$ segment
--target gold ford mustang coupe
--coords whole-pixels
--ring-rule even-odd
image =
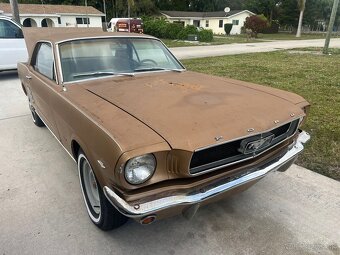
[[[187,218],[192,218],[199,207],[233,193],[245,190],[272,171],[283,171],[289,168],[310,138],[309,134],[299,129],[306,117],[309,107],[308,102],[296,94],[246,82],[187,71],[161,41],[151,36],[134,34],[106,33],[88,29],[43,28],[37,29],[30,28],[24,31],[29,57],[28,63],[18,63],[18,70],[23,90],[27,97],[34,124],[40,127],[46,126],[69,154],[77,162],[81,187],[87,211],[92,222],[101,229],[108,230],[119,227],[131,218],[148,225],[158,219],[182,213]]]

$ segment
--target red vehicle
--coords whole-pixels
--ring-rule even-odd
[[[143,23],[141,19],[139,18],[112,18],[109,23],[108,26],[108,31],[111,32],[125,32],[138,33],[142,33],[144,32],[143,27]]]

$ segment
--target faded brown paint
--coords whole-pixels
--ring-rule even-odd
[[[223,169],[196,177],[189,176],[189,167],[191,156],[195,150],[269,130],[277,126],[305,116],[303,108],[309,104],[301,97],[292,93],[250,83],[187,71],[181,73],[171,72],[140,74],[134,77],[110,77],[87,81],[66,84],[67,91],[63,91],[62,86],[38,74],[28,64],[20,63],[18,67],[19,76],[26,91],[31,90],[37,100],[35,106],[39,114],[68,152],[74,154],[73,146],[76,141],[88,158],[101,186],[106,186],[119,191],[128,202],[162,192],[173,192],[184,187],[193,188],[238,172],[244,168],[259,164],[286,150],[293,138],[257,158]],[[76,29],[46,29],[44,34],[40,29],[24,29],[25,37],[30,55],[30,60],[36,42],[41,40],[50,41],[55,49],[58,42],[75,38],[97,37],[134,36],[151,37],[143,35],[96,32],[92,30]],[[152,152],[157,160],[157,168],[153,177],[142,185],[131,185],[126,182],[121,168],[130,158]],[[55,53],[57,74],[59,80],[59,59]],[[102,169],[96,160],[101,160],[107,168]],[[33,80],[25,79],[26,75],[37,77]],[[216,142],[216,136],[223,136],[222,140]],[[256,132],[248,133],[248,128],[253,128]]]
[[[274,121],[279,119],[279,124],[289,122],[293,119],[304,116],[303,110],[295,105],[295,101],[301,102],[305,99],[281,91],[282,96],[278,95],[273,96],[270,90],[264,91],[251,84],[244,83],[236,84],[233,80],[217,78],[213,76],[188,71],[181,73],[168,73],[140,75],[134,78],[106,79],[100,83],[86,82],[81,85],[86,89],[122,109],[152,128],[166,140],[173,149],[180,149],[190,151],[216,143],[214,137],[221,136],[225,138],[221,142],[249,135],[248,129],[253,128],[256,133],[265,131],[275,127]],[[287,101],[287,96],[291,96],[291,101]],[[274,89],[272,93],[279,93]]]

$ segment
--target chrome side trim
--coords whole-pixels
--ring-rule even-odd
[[[52,131],[46,123],[41,116],[37,111],[35,108],[35,111],[36,113],[45,125],[49,131],[50,131],[53,136],[58,142],[67,153],[76,164],[77,162],[74,158],[72,154],[68,151],[57,137]]]
[[[290,163],[294,159],[302,152],[304,148],[303,144],[310,139],[310,135],[302,130],[295,145],[289,150],[277,161],[271,164],[260,167],[255,171],[233,180],[229,181],[228,180],[224,183],[215,185],[208,185],[206,189],[190,190],[185,191],[183,194],[164,197],[149,201],[140,203],[136,201],[132,203],[127,202],[114,191],[105,185],[103,189],[105,195],[112,204],[119,212],[128,217],[135,218],[139,218],[147,215],[156,213],[159,211],[176,206],[196,204],[212,198],[225,192],[246,184],[252,181],[262,178],[270,172],[276,170],[285,165]]]
[[[56,54],[58,62],[57,65],[58,63],[58,71],[60,82],[61,86],[62,85],[64,84],[61,64],[60,57],[59,49],[59,45],[57,44],[55,45],[56,49]]]

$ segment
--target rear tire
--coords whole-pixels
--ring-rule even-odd
[[[78,167],[81,190],[82,190],[83,196],[88,214],[92,222],[99,228],[105,231],[111,230],[119,227],[127,222],[128,218],[118,212],[107,199],[102,190],[102,188],[99,184],[90,164],[83,151],[79,149],[78,158]]]
[[[44,127],[45,125],[36,112],[34,107],[31,101],[30,97],[28,97],[29,102],[29,106],[31,113],[33,122],[36,126],[40,127]]]

